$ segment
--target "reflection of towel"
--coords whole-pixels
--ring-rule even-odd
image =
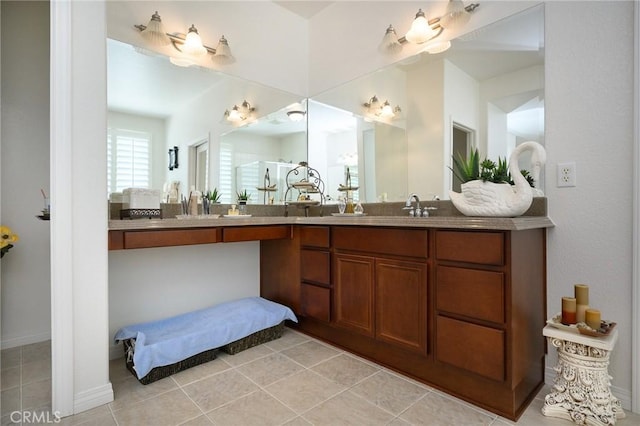
[[[253,333],[276,325],[287,319],[297,322],[295,314],[286,306],[258,297],[250,297],[220,304],[212,307],[157,321],[133,325],[121,328],[115,335],[116,342],[135,337],[134,367],[138,378],[144,378],[153,367],[170,365],[207,350],[214,349],[243,338]]]

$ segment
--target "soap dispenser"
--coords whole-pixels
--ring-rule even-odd
[[[365,214],[364,213],[364,209],[361,203],[360,204],[359,200],[354,208],[354,214],[359,215]]]

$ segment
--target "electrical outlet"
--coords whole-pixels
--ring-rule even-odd
[[[576,187],[576,166],[575,162],[568,162],[564,163],[557,163],[557,187]]]

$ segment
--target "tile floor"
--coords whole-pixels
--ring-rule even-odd
[[[61,425],[239,425],[243,426],[262,425],[367,425],[456,425],[514,425],[510,421],[473,406],[419,383],[287,328],[283,337],[234,355],[219,353],[218,359],[145,386],[141,385],[125,368],[123,359],[110,361],[110,374],[115,396],[114,402],[62,420]],[[50,411],[51,359],[49,341],[2,351],[1,389],[2,393],[2,425],[12,424],[9,412],[17,410],[43,413]],[[553,425],[572,425],[569,421],[544,417],[540,411],[547,390],[543,389],[516,424],[528,426]],[[627,418],[617,421],[619,426],[640,425],[640,415],[627,413]]]

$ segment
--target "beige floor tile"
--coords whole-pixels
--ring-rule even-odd
[[[228,370],[199,381],[191,383],[183,388],[184,392],[205,412],[210,411],[234,400],[244,396],[259,389],[255,384],[238,372],[234,370]]]
[[[207,426],[215,424],[205,415],[202,415],[192,419],[180,424],[180,426]]]
[[[381,371],[364,380],[352,388],[351,391],[379,407],[396,415],[398,415],[430,391],[425,388],[385,371]]]
[[[429,392],[425,396],[410,407],[398,417],[403,420],[416,425],[423,424],[424,419],[429,419],[429,426],[472,425],[491,425],[495,417],[488,416],[484,414],[450,398],[440,395],[435,392]]]
[[[238,367],[237,370],[259,385],[266,386],[281,379],[289,376],[303,369],[303,367],[293,361],[280,353],[274,353],[270,355],[256,360],[250,363]]]
[[[203,379],[231,368],[229,364],[222,359],[215,359],[205,363],[180,372],[172,376],[177,383],[182,386],[186,385],[195,381]]]
[[[269,347],[265,345],[259,345],[238,353],[234,355],[229,355],[222,351],[218,352],[218,358],[223,360],[232,366],[238,366],[246,363],[251,362],[257,359],[274,353],[275,351]]]
[[[410,426],[411,424],[404,420],[398,417],[396,417],[389,423],[385,426]],[[425,423],[427,422],[422,422]]]
[[[22,364],[25,364],[46,359],[51,359],[51,341],[45,341],[22,346]]]
[[[261,390],[259,390],[248,395],[207,413],[207,415],[216,425],[236,426],[255,425],[274,426],[279,425],[296,417],[295,413],[270,395]]]
[[[291,376],[276,382],[266,388],[266,390],[296,412],[300,414],[336,395],[347,388],[334,382],[309,370],[305,370]]]
[[[49,405],[51,405],[51,379],[49,379],[22,385],[22,411],[27,410]]]
[[[316,426],[333,426],[337,425],[346,426],[353,426],[360,425],[364,426],[385,425],[395,417],[387,412],[362,399],[349,391],[347,391],[338,395],[303,414],[303,418]]]
[[[114,401],[110,403],[112,410],[120,410],[128,407],[141,401],[149,399],[177,388],[175,381],[170,377],[162,379],[147,385],[143,385],[131,375],[131,377],[112,383],[114,394]]]
[[[113,413],[119,426],[125,426],[130,425],[135,426],[148,425],[158,426],[165,425],[169,426],[178,424],[197,417],[202,413],[195,404],[180,390],[177,389],[168,392],[156,397],[146,400],[121,410],[114,411]]]
[[[13,411],[21,409],[21,387],[16,387],[11,389],[1,391],[0,405],[1,411],[0,415],[5,416],[9,415]]]
[[[44,359],[22,364],[22,385],[38,381],[46,380],[51,378],[51,358],[46,358]]]
[[[315,372],[339,384],[346,386],[351,386],[372,375],[379,371],[380,367],[358,359],[347,354],[341,354],[320,363],[311,368]]]
[[[283,424],[283,426],[312,426],[312,424],[300,416],[297,417]]]
[[[20,386],[21,382],[21,369],[20,365],[15,367],[7,368],[1,370],[0,375],[0,384],[1,388],[0,390],[4,390],[19,386]]]
[[[117,358],[119,359],[109,360],[109,376],[111,383],[115,382],[133,377],[132,373],[127,369],[124,358]]]
[[[88,426],[93,425],[98,426],[117,425],[107,404],[92,409],[72,416],[62,418],[59,424],[63,426],[74,426],[81,425]]]
[[[339,355],[341,351],[316,341],[310,341],[282,351],[282,353],[306,367],[310,367],[335,356]]]
[[[21,362],[21,358],[22,348],[20,347],[14,347],[16,348],[3,349],[0,353],[0,360],[1,368],[3,369],[20,366]]]
[[[275,351],[281,351],[302,343],[309,341],[311,339],[305,335],[285,327],[282,337],[266,343],[264,344]]]

